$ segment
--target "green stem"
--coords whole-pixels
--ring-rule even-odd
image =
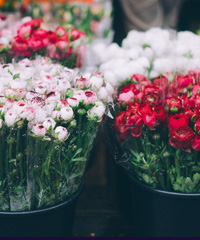
[[[168,156],[166,159],[167,171],[167,189],[169,192],[170,188],[170,164]]]
[[[149,130],[147,130],[145,134],[145,149],[146,159],[149,164],[149,160],[151,155],[151,149],[149,143],[150,143],[149,140]]]
[[[4,149],[2,147],[3,138],[2,140],[3,137],[1,132],[0,137],[0,145],[1,149],[0,156],[0,181],[3,181],[3,155],[2,157]]]
[[[79,114],[78,119],[78,130],[77,145],[78,149],[80,149],[82,145],[82,139],[81,135],[82,131],[81,130],[82,120],[82,116],[83,115]]]
[[[182,150],[178,149],[176,150],[175,159],[175,166],[178,178],[180,175],[181,177],[180,163],[179,164],[180,155],[180,151]]]

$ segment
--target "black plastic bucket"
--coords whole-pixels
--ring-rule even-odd
[[[136,231],[135,235],[141,237],[200,237],[200,194],[188,194],[158,190],[150,187],[140,182],[129,175],[129,177],[131,184],[132,206],[133,210],[133,215],[135,219],[134,227]]]
[[[72,232],[73,225],[75,213],[77,199],[84,187],[84,183],[82,183],[78,191],[69,199],[64,202],[48,208],[39,210],[32,211],[16,212],[0,212],[0,237],[66,237],[71,236]]]

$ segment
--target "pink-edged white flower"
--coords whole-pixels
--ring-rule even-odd
[[[11,109],[9,110],[5,113],[4,119],[5,117],[5,123],[6,123],[8,127],[10,127],[14,126],[14,125],[19,119],[16,113]]]
[[[70,106],[73,107],[77,107],[79,104],[79,100],[75,98],[68,98],[67,100]]]
[[[95,106],[87,112],[87,113],[90,119],[91,118],[98,117],[100,122],[100,120],[101,120],[105,112],[105,108],[104,104],[100,101],[97,101],[95,104]]]
[[[71,120],[72,119],[74,115],[73,111],[71,107],[67,107],[63,108],[60,110],[61,118],[64,120]]]
[[[60,120],[61,116],[61,112],[58,110],[54,110],[51,115],[54,120]]]
[[[45,135],[47,131],[43,124],[37,124],[33,126],[32,131],[36,136],[45,136]]]
[[[101,75],[97,74],[93,75],[92,75],[90,79],[90,83],[92,87],[92,89],[98,89],[102,87],[103,83],[103,79]]]
[[[69,103],[64,99],[59,99],[56,104],[57,106],[57,108],[62,109],[60,108],[69,107]]]
[[[127,104],[132,100],[130,99],[134,99],[134,93],[131,91],[128,92],[119,94],[118,101],[121,102],[125,102]]]
[[[1,118],[0,120],[0,130],[2,128],[3,124],[3,120]]]
[[[42,98],[42,95],[34,91],[30,91],[26,92],[25,98],[28,100],[32,100],[33,98],[38,97]]]
[[[59,127],[56,127],[55,132],[55,136],[61,141],[65,141],[68,137],[69,135],[67,129],[61,126],[57,126]]]
[[[38,82],[37,82],[35,87],[35,91],[40,94],[45,94],[49,88],[50,86],[50,84],[46,82],[42,81]]]
[[[1,115],[5,112],[7,108],[6,109],[5,105],[0,105],[0,113]]]
[[[57,91],[50,91],[48,92],[47,92],[45,96],[47,102],[48,101],[56,101],[60,99],[60,93]]]
[[[63,93],[65,93],[66,89],[71,88],[71,85],[69,81],[65,79],[60,79],[58,82],[57,80],[58,90],[59,91]],[[59,77],[60,76],[56,77],[59,78]],[[56,79],[55,80],[56,82]]]
[[[11,82],[10,83],[10,87],[14,89],[17,89],[22,88],[20,89],[25,88],[26,88],[27,83],[25,82],[27,81],[24,81],[18,78],[19,79],[16,79]]]
[[[90,103],[94,104],[97,99],[97,98],[96,94],[92,91],[88,89],[89,90],[85,90],[84,92],[86,97],[85,102],[85,104],[89,104]]]
[[[8,99],[4,106],[7,108],[5,109],[11,109],[13,106],[15,102],[14,100]]]
[[[108,99],[109,95],[107,90],[106,87],[101,87],[98,91],[98,93],[97,94],[99,99],[105,101]]]
[[[26,104],[26,103],[22,101],[19,101],[14,103],[12,108],[15,113],[19,116],[25,109],[27,105]]]
[[[34,97],[30,100],[30,104],[35,108],[39,107],[42,108],[46,105],[45,100],[44,100],[40,97]]]
[[[31,121],[35,119],[35,109],[31,106],[26,106],[23,112],[21,112],[19,116],[21,117],[19,118],[26,119],[28,120],[26,121]]]
[[[27,58],[24,58],[24,59],[18,62],[19,67],[20,66],[27,67],[31,67],[33,64],[33,62]]]
[[[75,83],[75,85],[76,87],[81,89],[86,87],[87,89],[90,85],[90,80],[84,77],[80,77],[82,78],[78,78]]]
[[[51,126],[53,130],[54,128],[56,124],[56,123],[53,118],[49,117],[45,119],[43,123],[44,126],[48,131]]]
[[[73,99],[74,98],[76,98],[79,102],[83,100],[85,101],[86,100],[86,96],[84,91],[82,90],[78,90],[74,91]]]

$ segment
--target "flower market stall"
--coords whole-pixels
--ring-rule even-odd
[[[106,217],[107,228],[113,229],[108,220],[117,197],[113,197],[120,184],[122,187],[119,196],[128,198],[121,201],[134,222],[129,223],[135,234],[125,232],[121,235],[163,237],[200,236],[199,223],[200,209],[198,205],[200,196],[200,166],[199,162],[200,140],[200,36],[188,31],[178,32],[171,29],[152,28],[146,31],[131,30],[120,46],[112,41],[113,36],[112,23],[112,5],[110,0],[98,1],[93,0],[81,1],[23,1],[0,1],[0,177],[0,236],[71,237],[77,199],[83,190],[86,181],[86,191],[89,184],[91,188],[86,194],[89,199],[79,205],[81,219],[86,214],[91,225],[99,231],[101,218],[105,212],[101,207],[108,207],[109,213]],[[103,137],[97,144],[102,149],[93,155],[95,144],[100,133]],[[116,178],[115,168],[123,172],[123,180]],[[100,191],[94,184],[102,174]],[[108,179],[116,182],[109,189]],[[92,203],[94,194],[99,201]],[[81,221],[81,229],[88,221]],[[120,225],[125,224],[126,220],[122,219]],[[87,174],[93,175],[93,179],[88,178]],[[72,236],[79,236],[75,230]],[[121,228],[113,230],[113,235]],[[110,151],[106,151],[106,143]],[[92,168],[88,167],[92,160]],[[90,236],[96,236],[93,231]]]

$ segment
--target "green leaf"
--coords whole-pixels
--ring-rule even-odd
[[[73,162],[76,162],[74,161],[79,162],[77,161],[83,162],[87,160],[88,159],[84,157],[80,157],[78,158],[72,159]]]
[[[13,76],[13,78],[14,80],[18,78],[20,78],[20,73],[16,74]]]

